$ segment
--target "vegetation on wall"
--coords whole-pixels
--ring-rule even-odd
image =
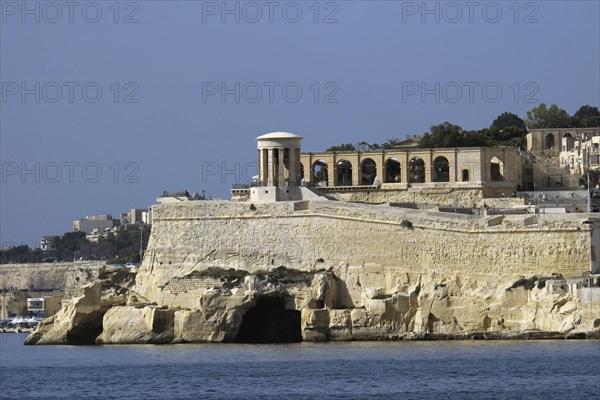
[[[407,220],[402,220],[400,224],[401,227],[412,230],[413,228],[414,230],[413,223],[411,221]]]
[[[263,270],[256,271],[253,275],[257,276],[259,279],[266,280],[273,283],[286,284],[304,282],[308,284],[312,281],[314,274],[325,271],[323,268],[317,271],[305,271],[288,268],[284,266],[281,266],[267,271]],[[224,288],[232,288],[241,285],[245,277],[252,274],[246,270],[234,269],[235,268],[226,269],[219,267],[210,267],[199,271],[193,271],[188,277],[207,277],[221,280]]]

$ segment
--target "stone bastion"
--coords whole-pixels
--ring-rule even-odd
[[[444,273],[549,275],[554,274],[570,277],[600,271],[598,252],[598,220],[591,220],[588,215],[524,215],[475,217],[466,215],[396,208],[386,204],[377,206],[330,201],[308,201],[255,204],[211,201],[160,204],[153,207],[154,217],[152,234],[140,275],[142,295],[153,296],[155,288],[167,283],[176,271],[189,271],[204,265],[253,270],[280,266],[308,270],[332,266],[352,266],[384,271],[423,273]]]
[[[262,203],[215,201],[186,201],[165,203],[153,206],[153,227],[147,251],[138,272],[121,278],[104,274],[50,320],[44,322],[27,343],[175,343],[182,342],[425,339],[429,338],[600,337],[600,302],[581,298],[567,286],[568,279],[585,277],[600,271],[598,256],[600,221],[588,215],[542,215],[476,216],[375,205],[315,200]]]

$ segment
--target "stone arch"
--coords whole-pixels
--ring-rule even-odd
[[[361,180],[360,178],[361,185],[373,185],[377,174],[377,169],[375,161],[370,158],[365,158],[361,163]]]
[[[499,158],[494,156],[490,161],[490,180],[493,181],[503,181],[504,179],[504,164]]]
[[[425,162],[419,157],[414,157],[410,159],[408,169],[409,183],[425,183]]]
[[[561,137],[564,139],[566,139],[566,144],[562,149],[562,151],[573,151],[573,140],[568,140],[573,138],[573,136],[568,132]]]
[[[318,160],[313,163],[312,170],[312,180],[313,186],[328,186],[328,163],[324,160]]]
[[[233,341],[240,343],[293,343],[302,341],[301,322],[301,315],[300,311],[286,309],[284,299],[280,297],[259,297],[255,305],[247,310],[243,317],[237,334]]]
[[[336,186],[353,186],[352,177],[352,165],[350,161],[343,159],[336,163]]]
[[[544,148],[550,150],[554,149],[555,147],[555,139],[554,134],[550,133],[545,136],[544,143]]]
[[[393,157],[388,159],[385,163],[385,172],[384,183],[397,183],[401,181],[401,163],[397,158]]]
[[[432,173],[433,173],[432,180],[434,182],[449,182],[449,162],[447,158],[442,156],[440,156],[434,159],[433,165],[434,167]]]

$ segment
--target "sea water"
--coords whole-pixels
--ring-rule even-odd
[[[213,399],[524,399],[600,399],[600,340],[545,341],[466,341],[305,343],[276,345],[216,344],[68,346],[23,346],[24,334],[0,334],[0,398],[146,398],[167,399],[190,398]]]

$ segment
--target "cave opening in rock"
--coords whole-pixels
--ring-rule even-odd
[[[71,330],[67,332],[66,339],[66,344],[77,345],[90,345],[94,344],[97,337],[102,333],[103,327],[103,317],[106,311],[105,309],[101,311],[97,310],[89,313],[82,318],[78,319]]]
[[[284,299],[276,297],[264,297],[258,299],[255,306],[251,307],[244,315],[237,335],[233,342],[242,343],[293,343],[302,341],[301,328],[301,315],[299,310],[286,310]]]

